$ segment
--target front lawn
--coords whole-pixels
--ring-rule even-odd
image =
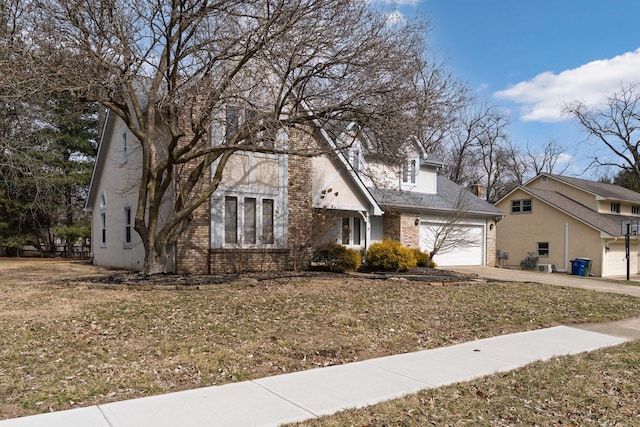
[[[640,315],[640,300],[631,297],[535,284],[503,283],[482,283],[435,287],[424,282],[376,279],[337,275],[246,280],[232,285],[151,289],[143,286],[132,289],[125,286],[102,288],[100,280],[115,273],[76,263],[0,260],[0,419],[250,379],[393,354],[432,348],[491,336],[564,324],[615,320]],[[182,283],[203,278],[175,277]],[[171,277],[162,277],[165,284]]]

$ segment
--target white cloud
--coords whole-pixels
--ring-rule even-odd
[[[404,23],[406,20],[403,14],[398,11],[392,11],[394,12],[386,13],[385,15],[386,23],[391,25]]]
[[[609,59],[593,61],[574,69],[566,70],[558,74],[547,72],[541,73],[530,80],[524,81],[494,94],[497,98],[513,102],[521,105],[521,121],[534,121],[555,122],[568,119],[561,110],[566,103],[580,101],[588,105],[594,105],[602,101],[608,93],[619,90],[622,84],[637,83],[640,78],[640,48],[635,51],[626,53]]]

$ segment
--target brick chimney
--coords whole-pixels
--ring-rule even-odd
[[[478,181],[475,181],[475,182],[471,184],[470,189],[471,192],[476,196],[484,200],[485,195],[484,192],[484,188],[482,184]]]

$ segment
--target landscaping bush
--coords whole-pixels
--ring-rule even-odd
[[[399,242],[390,240],[385,240],[382,242],[372,244],[367,252],[366,261],[368,268],[375,270],[392,271],[405,271],[417,266],[416,258],[412,249],[404,247]]]
[[[343,272],[357,270],[361,264],[361,255],[359,251],[347,248],[339,244],[331,243],[316,248],[313,258],[315,262],[325,265],[331,272]]]
[[[429,254],[423,251],[418,248],[414,248],[412,249],[414,256],[416,259],[417,266],[422,267],[426,267],[430,266],[430,259]]]

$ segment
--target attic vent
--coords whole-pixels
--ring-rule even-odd
[[[548,177],[544,176],[542,177],[541,178],[541,182],[543,183],[547,183],[548,181]]]

